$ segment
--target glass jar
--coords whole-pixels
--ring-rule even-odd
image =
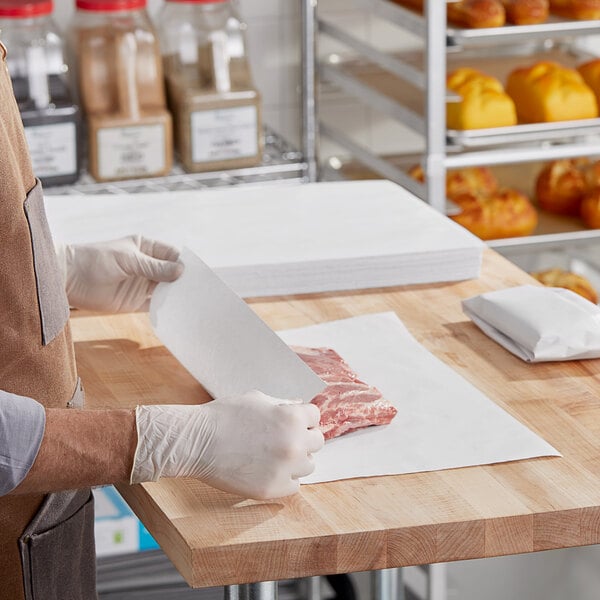
[[[68,81],[69,69],[65,56],[65,45],[61,32],[52,17],[53,5],[52,0],[0,0],[0,36],[7,49],[7,64],[25,130],[34,172],[46,186],[72,183],[78,179],[81,161],[80,152],[80,117],[79,110],[72,98]]]
[[[230,0],[168,0],[159,14],[159,32],[167,89],[168,103],[174,118],[176,150],[185,169],[191,172],[230,169],[252,166],[260,163],[262,156],[261,96],[253,84],[246,51],[245,34],[246,26],[237,14]]]
[[[167,110],[161,59],[157,36],[146,10],[146,0],[76,0],[76,12],[72,22],[70,40],[73,53],[77,58],[78,91],[88,130],[89,148],[89,171],[98,181],[106,181],[166,175],[172,168],[172,126],[171,117]]]

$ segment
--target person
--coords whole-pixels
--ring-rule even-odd
[[[323,437],[318,428],[319,412],[315,405],[283,402],[253,390],[241,396],[216,399],[204,405],[149,405],[130,410],[76,410],[83,405],[83,388],[77,375],[69,324],[69,305],[97,310],[126,311],[142,308],[156,282],[176,280],[182,270],[175,248],[138,236],[97,244],[62,246],[55,252],[45,216],[42,190],[32,171],[23,130],[5,62],[6,52],[0,45],[0,139],[3,149],[0,161],[0,599],[96,599],[92,485],[154,481],[161,477],[194,477],[220,489],[252,498],[265,499],[288,495],[298,491],[298,479],[314,470],[313,454],[323,446]]]

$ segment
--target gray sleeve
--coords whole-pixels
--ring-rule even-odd
[[[44,433],[46,416],[43,406],[32,399],[5,392],[0,390],[0,496],[7,494],[15,488],[26,476],[31,468],[39,450]]]

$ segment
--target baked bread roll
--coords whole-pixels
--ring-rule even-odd
[[[594,59],[582,64],[577,67],[577,71],[581,74],[582,78],[595,95],[598,103],[600,107],[600,58]]]
[[[447,171],[446,176],[446,197],[454,201],[462,197],[477,196],[490,196],[498,190],[498,183],[491,170],[487,167],[467,167],[465,168]],[[425,178],[422,166],[418,165],[412,167],[408,172],[409,175],[421,183],[425,183]]]
[[[464,67],[456,70],[449,74],[447,78],[447,87],[461,97],[460,102],[446,102],[446,119],[448,128],[458,130],[488,128],[516,125],[517,121],[517,113],[514,102],[505,92],[500,82],[494,78],[474,69]]]
[[[537,177],[535,186],[537,202],[541,208],[553,213],[571,215],[579,214],[580,206],[583,196],[587,188],[586,179],[583,168],[590,164],[586,159],[563,159],[550,162],[542,170]]]
[[[451,2],[447,4],[447,18],[448,22],[461,27],[468,28],[475,28],[498,27],[505,24],[505,12],[501,0],[461,0],[457,2]],[[395,2],[413,9],[423,12],[424,8],[424,0],[392,0]]]
[[[448,88],[457,92],[475,82],[480,83],[499,92],[503,92],[504,89],[500,81],[496,78],[486,74],[479,70],[469,67],[462,67],[450,72],[447,76],[447,84]]]
[[[550,8],[551,12],[559,16],[570,19],[583,20],[587,20],[600,19],[600,0],[550,0]]]
[[[516,190],[505,188],[488,197],[465,196],[457,198],[456,202],[462,209],[461,213],[449,217],[482,239],[487,240],[528,235],[532,233],[537,225],[538,220],[537,211],[526,195]]]
[[[578,167],[582,172],[585,181],[586,191],[590,191],[597,187],[600,187],[600,161],[591,162],[585,158],[581,158],[577,159],[574,159]]]
[[[596,290],[587,278],[569,271],[567,271],[557,268],[549,270],[531,273],[532,276],[546,286],[566,288],[574,292],[596,304],[598,303],[598,296]]]
[[[504,8],[499,0],[463,0],[458,2],[451,2],[447,4],[447,11],[448,21],[461,27],[468,28],[477,28],[500,27],[505,24],[505,13]]]
[[[587,192],[582,198],[580,208],[580,215],[586,226],[595,229],[600,227],[600,187],[595,187]]]
[[[548,122],[594,118],[598,116],[598,105],[594,94],[577,71],[549,61],[542,61],[531,66],[518,68],[509,74],[506,90],[515,103],[519,120],[526,123],[541,122]]]
[[[506,14],[506,20],[510,23],[518,25],[524,25],[542,23],[547,20],[549,12],[549,4],[548,0],[501,0]]]

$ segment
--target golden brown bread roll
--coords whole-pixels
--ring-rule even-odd
[[[505,188],[488,197],[463,196],[455,200],[462,210],[460,214],[451,216],[452,219],[482,239],[486,240],[528,235],[534,231],[538,221],[537,212],[525,194],[516,190]]]
[[[551,12],[559,16],[570,19],[583,20],[587,20],[600,19],[600,0],[550,0],[550,8]]]
[[[590,163],[585,159],[563,159],[549,162],[539,174],[536,181],[536,198],[540,207],[552,213],[578,215],[583,196],[587,188],[583,168]]]
[[[594,94],[577,71],[550,61],[542,61],[529,66],[517,68],[510,73],[505,90],[515,103],[519,120],[524,123],[543,122],[548,122],[594,118],[598,117],[598,104]]]
[[[424,12],[424,0],[391,0],[395,3],[411,8],[420,12]]]
[[[581,75],[587,85],[594,93],[600,106],[600,57],[586,62],[578,66],[577,70]]]
[[[447,4],[447,14],[448,22],[466,28],[475,28],[498,27],[504,25],[505,21],[505,12],[501,0],[461,0],[457,2],[451,2]],[[424,0],[392,0],[395,2],[413,9],[423,12],[424,8]]]
[[[487,167],[468,167],[459,169],[446,171],[446,197],[453,200],[466,196],[488,196],[494,193],[498,190],[498,183],[491,170]],[[409,175],[421,183],[425,182],[424,172],[421,166],[417,165],[412,167],[408,172]]]
[[[549,12],[549,4],[548,0],[501,0],[506,14],[506,20],[510,23],[518,25],[524,25],[542,23],[547,20]]]
[[[598,296],[596,291],[588,279],[580,275],[557,268],[544,271],[531,273],[532,276],[546,286],[566,288],[574,292],[596,304],[598,303]]]
[[[591,162],[585,158],[574,159],[578,167],[582,173],[585,181],[586,191],[590,191],[600,186],[600,161]]]
[[[457,130],[489,128],[515,125],[517,121],[517,112],[514,102],[505,92],[502,85],[498,80],[475,69],[462,67],[448,74],[447,81],[447,87],[458,94],[462,99],[458,102],[446,102],[446,119],[448,128]]]
[[[580,207],[580,215],[586,226],[592,228],[600,228],[600,187],[596,187],[586,192],[582,199]]]
[[[477,28],[500,27],[504,25],[506,20],[504,8],[499,0],[463,0],[458,2],[451,2],[447,4],[447,9],[448,21],[461,27],[468,28]]]
[[[531,233],[537,225],[537,212],[527,196],[517,190],[506,188],[498,190],[498,182],[488,167],[468,167],[447,172],[446,183],[446,196],[461,208],[460,214],[451,216],[452,219],[484,240],[527,235]],[[423,169],[418,165],[412,167],[408,172],[412,177],[423,183],[425,179]]]
[[[449,172],[447,178],[447,188],[448,198],[452,199],[469,193],[480,196],[488,196],[494,194],[498,189],[498,183],[496,178],[488,167],[469,167]]]

